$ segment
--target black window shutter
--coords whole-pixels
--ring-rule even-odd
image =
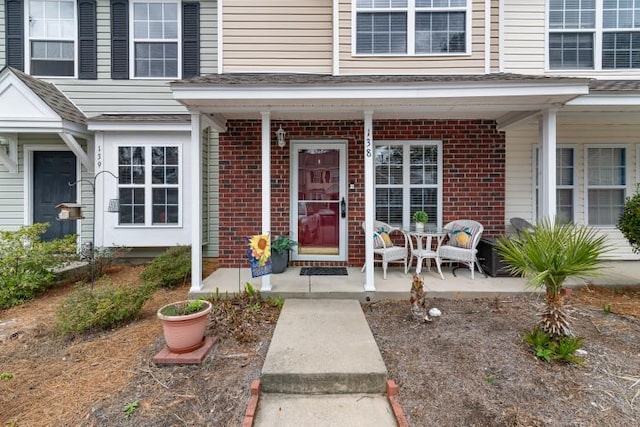
[[[79,59],[78,72],[80,79],[97,79],[97,33],[96,0],[78,0],[78,55]]]
[[[25,58],[24,47],[24,4],[23,0],[5,0],[5,45],[6,65],[24,71],[24,62]]]
[[[200,75],[200,6],[199,2],[183,2],[182,7],[182,78],[188,78]]]
[[[129,30],[128,13],[129,11],[128,0],[111,0],[111,77],[114,79],[129,79]]]

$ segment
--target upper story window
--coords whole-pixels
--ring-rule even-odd
[[[549,65],[550,69],[564,70],[581,69],[627,69],[640,68],[640,2],[632,0],[550,0],[548,18],[549,35],[548,39]]]
[[[37,76],[75,76],[76,40],[76,5],[74,0],[29,0],[28,5],[28,61],[30,74]]]
[[[162,1],[141,1],[133,0],[132,5],[132,36],[131,45],[134,77],[161,78],[179,78],[178,72],[180,60],[179,53],[179,30],[180,26],[178,2],[174,0]]]
[[[439,54],[463,54],[467,53],[468,24],[470,5],[469,0],[356,0],[355,54],[394,55]]]

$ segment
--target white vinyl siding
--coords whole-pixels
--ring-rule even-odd
[[[224,72],[281,72],[330,73],[332,69],[332,0],[310,0],[303,2],[292,0],[225,0],[223,4],[224,24],[223,34]]]
[[[640,166],[636,157],[640,125],[633,116],[620,114],[585,113],[581,115],[558,115],[557,141],[560,146],[570,146],[575,148],[575,215],[574,222],[584,225],[587,221],[585,179],[585,151],[587,146],[610,147],[627,146],[627,188],[634,189],[640,178],[634,173]],[[534,121],[506,131],[506,179],[505,224],[513,217],[521,217],[535,222],[535,183],[533,182],[535,163],[533,156],[539,138],[537,121]],[[640,256],[633,253],[626,240],[615,226],[598,226],[598,230],[607,237],[607,241],[614,249],[606,256],[611,259],[622,260],[639,260]]]
[[[23,134],[18,136],[18,149],[17,153],[18,159],[18,173],[14,174],[10,173],[4,165],[0,163],[0,206],[3,206],[0,210],[0,229],[5,230],[16,230],[24,224],[24,143],[29,137]]]
[[[354,25],[355,19],[355,11],[352,7],[355,3],[351,0],[339,0],[339,33],[340,43],[339,48],[340,74],[402,74],[406,75],[415,74],[481,74],[485,72],[485,12],[486,2],[482,0],[473,0],[466,17],[470,31],[468,38],[467,54],[419,55],[355,55],[356,34]],[[491,7],[490,22],[497,22],[490,34],[491,51],[495,52],[495,61],[497,67],[498,25],[498,7]]]
[[[546,41],[545,32],[546,0],[530,0],[525,2],[503,1],[504,8],[503,13],[504,28],[503,43],[504,72],[509,72],[527,74],[542,74],[545,70],[545,59],[546,55],[545,46]]]
[[[210,257],[215,257],[219,256],[219,158],[218,133],[211,131],[203,133],[203,241],[205,245],[203,249],[203,256]]]
[[[98,80],[58,79],[45,79],[54,83],[89,117],[102,114],[135,113],[187,113],[186,109],[173,99],[169,86],[170,80],[141,79],[131,80],[111,80],[110,23],[110,0],[97,0],[97,22]],[[201,74],[217,73],[217,0],[205,0],[200,2],[201,54]],[[0,58],[4,65],[5,57],[5,30],[4,7],[0,7]]]

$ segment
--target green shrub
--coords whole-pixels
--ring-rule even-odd
[[[67,236],[63,239],[43,242],[41,238],[50,224],[35,224],[30,226],[24,226],[16,231],[0,231],[0,308],[5,308],[13,306],[34,298],[37,293],[43,290],[54,281],[55,275],[52,270],[63,265],[67,261],[75,257],[76,249],[76,235]]]
[[[617,227],[628,241],[631,246],[634,253],[640,253],[640,192],[629,198],[628,198],[624,204],[623,211],[618,221]]]
[[[162,254],[154,259],[143,271],[140,276],[142,280],[163,288],[174,288],[184,283],[190,277],[191,267],[191,251],[189,246],[176,246],[168,249]]]
[[[71,336],[86,332],[108,329],[125,323],[137,318],[144,304],[151,296],[155,290],[154,286],[148,283],[138,287],[116,287],[112,285],[103,288],[92,290],[86,286],[80,285],[61,305],[57,311],[56,329],[64,336]]]
[[[576,337],[568,335],[554,338],[549,334],[540,328],[524,333],[523,340],[531,346],[536,356],[537,357],[547,362],[558,361],[583,365],[585,360],[575,354],[577,350],[581,348],[585,341],[584,337]]]

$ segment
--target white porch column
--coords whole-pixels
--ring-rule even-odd
[[[270,222],[271,214],[271,178],[270,145],[271,147],[270,138],[271,134],[270,129],[270,112],[261,112],[262,124],[262,233],[269,233],[271,228]],[[262,280],[261,291],[271,291],[271,283],[270,281],[271,275],[263,275]]]
[[[202,197],[202,175],[201,152],[201,138],[200,117],[200,113],[191,113],[190,165],[191,171],[190,170],[192,202],[188,209],[191,215],[191,291],[196,292],[202,290],[202,208],[203,204]],[[187,211],[186,205],[183,211]]]
[[[541,121],[541,137],[539,167],[541,173],[539,179],[539,219],[547,218],[551,221],[555,221],[556,211],[556,130],[557,107],[543,111]]]
[[[372,134],[373,130],[372,122],[373,118],[373,111],[364,111],[364,142],[363,146],[364,152],[364,173],[365,225],[364,229],[365,237],[365,276],[364,291],[375,291],[374,276],[374,252],[373,254],[374,243],[373,239],[374,233],[374,221],[375,217],[374,210],[374,151],[373,138]]]

